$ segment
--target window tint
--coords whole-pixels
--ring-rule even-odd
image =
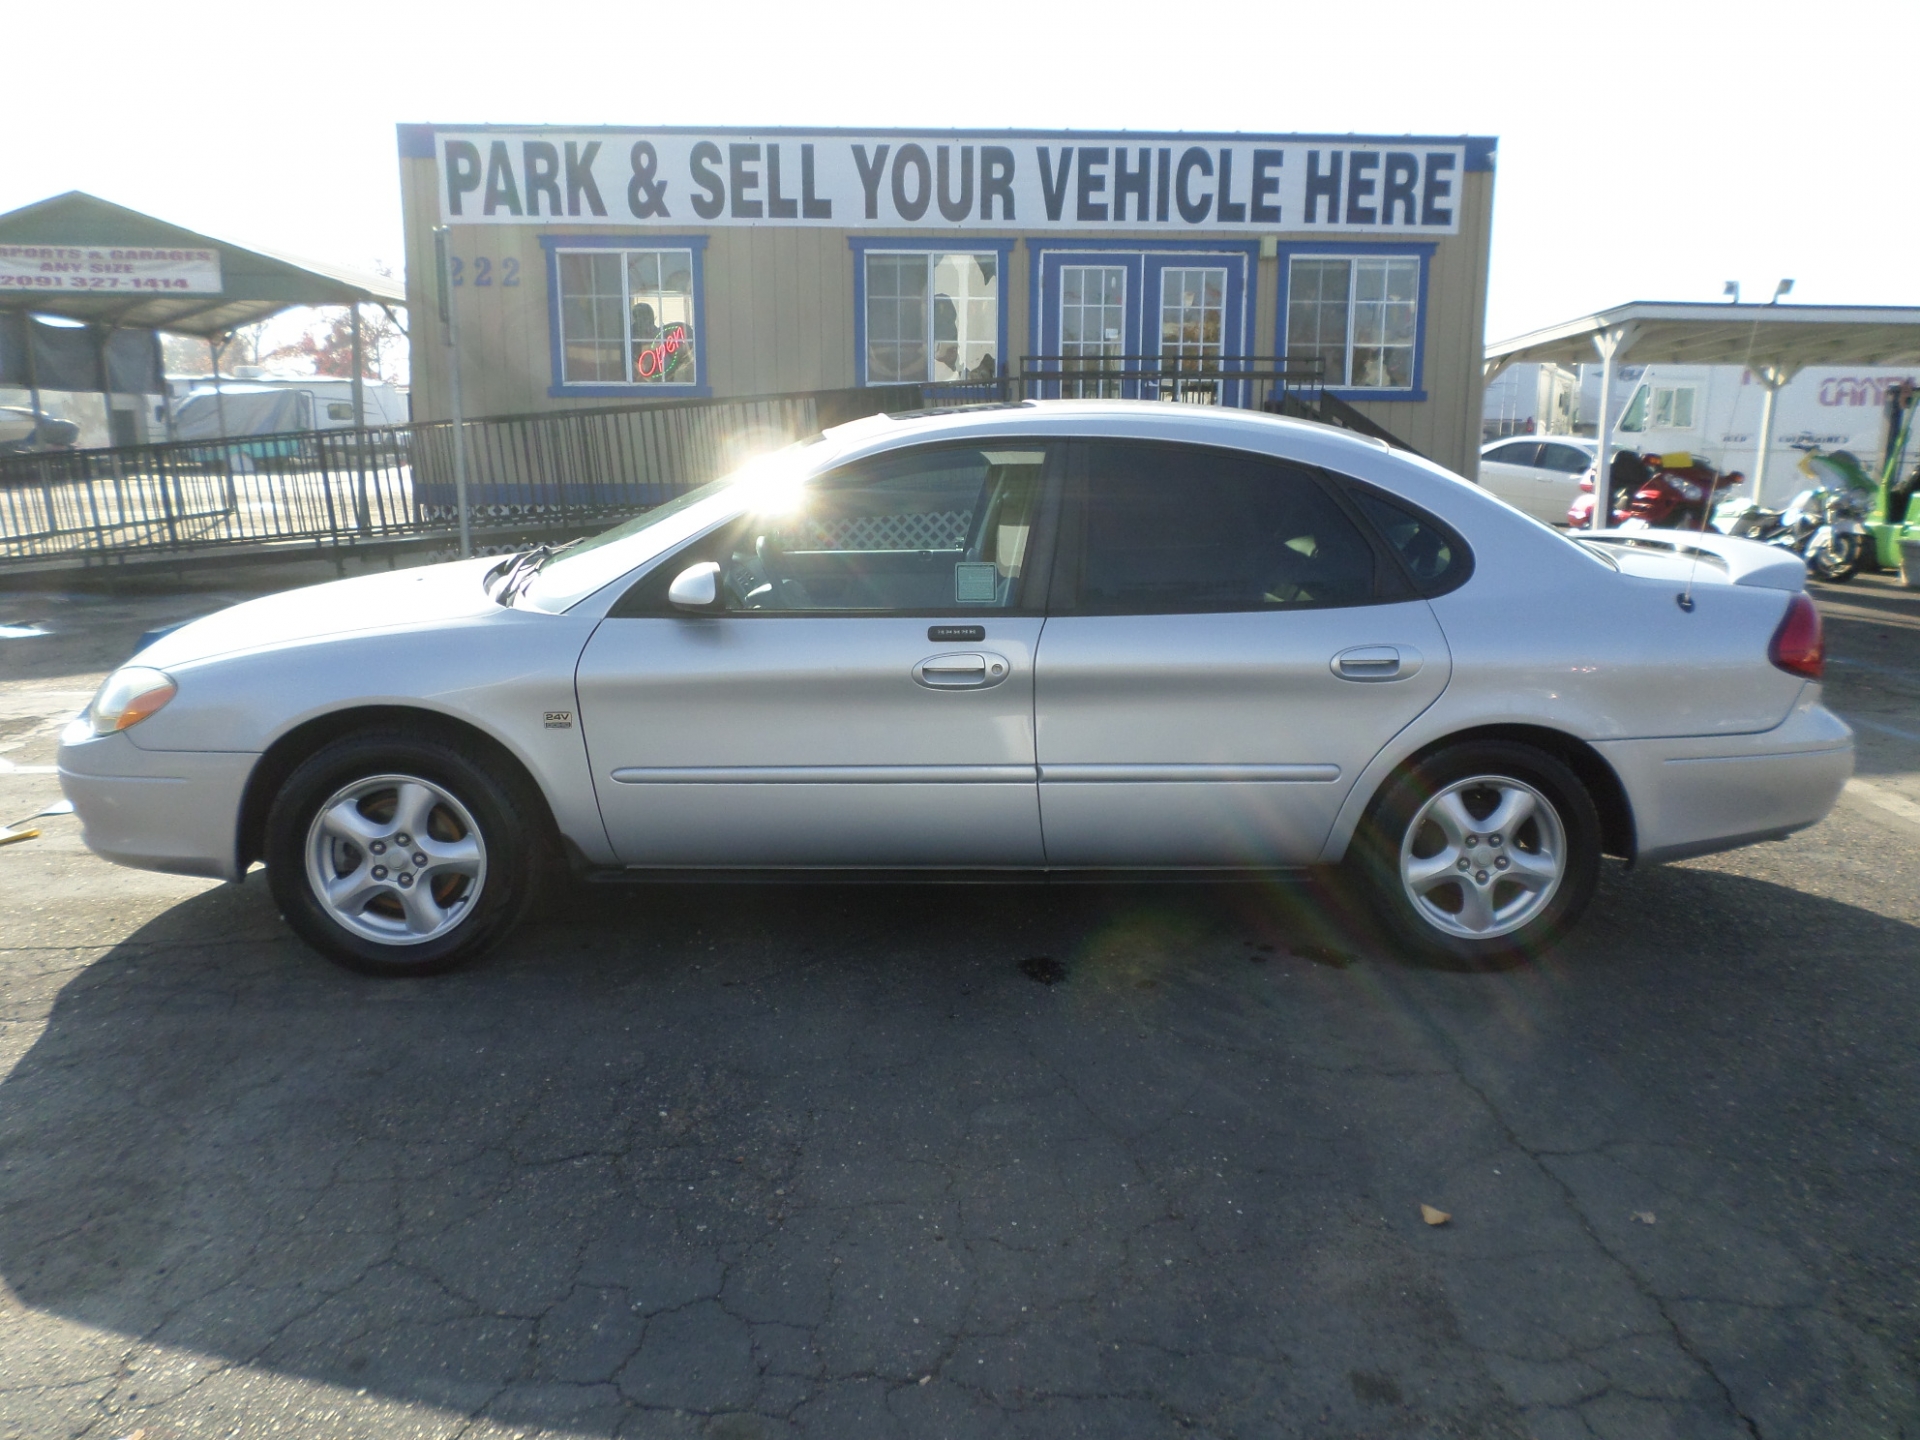
[[[699,557],[719,560],[727,609],[740,612],[833,611],[932,613],[1010,608],[1016,606],[1042,490],[1047,451],[1042,447],[1013,445],[1001,449],[931,447],[887,455],[823,476],[792,492],[792,502],[752,515],[727,531],[706,555],[683,557],[664,568],[676,572]]]
[[[1536,463],[1536,458],[1539,447],[1538,442],[1527,441],[1503,445],[1487,453],[1483,458],[1486,460],[1515,465],[1532,465]]]
[[[1087,446],[1089,461],[1077,609],[1085,613],[1219,612],[1368,603],[1374,598],[1375,555],[1364,535],[1313,477],[1287,465],[1236,452],[1187,446],[1097,441]]]
[[[1355,484],[1347,491],[1405,563],[1422,594],[1431,595],[1452,589],[1465,581],[1472,569],[1471,555],[1459,537],[1441,523],[1410,506]]]
[[[1558,443],[1547,443],[1542,446],[1542,455],[1537,463],[1543,467],[1566,473],[1581,473],[1592,465],[1592,456],[1577,447]]]

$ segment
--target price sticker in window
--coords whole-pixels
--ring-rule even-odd
[[[998,575],[996,564],[990,561],[955,562],[955,604],[992,604],[996,600]]]

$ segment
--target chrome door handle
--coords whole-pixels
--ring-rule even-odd
[[[1408,646],[1388,645],[1369,645],[1350,648],[1334,656],[1331,662],[1332,672],[1341,678],[1354,681],[1386,681],[1406,678],[1417,672],[1421,665],[1420,653]]]
[[[1007,677],[1011,669],[1009,662],[1002,656],[990,653],[966,652],[937,655],[921,661],[913,668],[912,678],[922,686],[934,689],[985,688],[999,683]]]

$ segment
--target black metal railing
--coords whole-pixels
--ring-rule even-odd
[[[1132,398],[1257,408],[1336,424],[1411,449],[1352,406],[1325,392],[1319,364],[1276,357],[1218,357],[1169,365],[1156,357],[1026,356],[1017,376],[949,384],[913,384],[735,399],[677,400],[466,421],[469,526],[478,549],[510,548],[534,536],[586,531],[626,518],[715,478],[750,456],[862,416],[1034,398]],[[206,551],[330,548],[456,536],[459,522],[451,422],[426,422],[385,428],[301,432],[101,449],[0,454],[0,571],[28,565],[109,563]]]
[[[1324,387],[1324,366],[1322,360],[1267,356],[1172,356],[1103,354],[1097,355],[1022,355],[1016,384],[1024,397],[1046,399],[1136,399],[1233,406],[1239,408],[1274,409],[1276,402],[1289,395],[1318,395]]]
[[[0,570],[29,562],[81,562],[232,548],[339,547],[458,533],[452,422],[426,422],[386,428],[288,433],[138,446],[0,455]],[[668,401],[591,410],[476,419],[466,422],[469,520],[476,539],[489,548],[536,534],[588,529],[625,518],[717,477],[749,456],[868,414],[1002,400],[1011,392],[1003,382],[947,386],[908,385],[727,400]]]

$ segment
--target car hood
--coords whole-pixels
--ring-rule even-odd
[[[164,633],[134,657],[138,663],[161,669],[194,663],[225,654],[281,646],[347,634],[409,629],[497,611],[483,584],[485,573],[500,563],[498,557],[485,557],[365,576],[287,591],[241,603]]]

